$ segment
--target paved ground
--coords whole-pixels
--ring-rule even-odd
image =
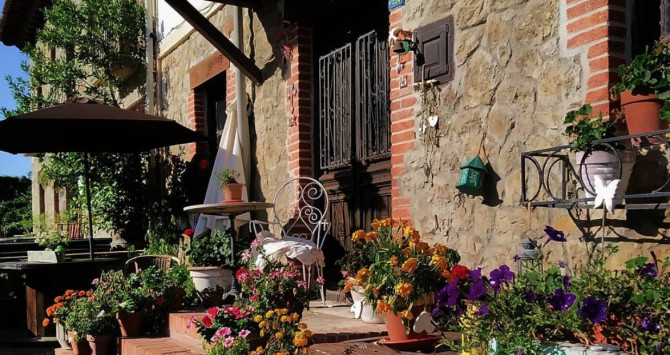
[[[59,345],[54,337],[47,337],[40,339],[35,339],[28,336],[26,331],[14,329],[0,331],[0,355],[53,355],[54,353],[53,349]]]

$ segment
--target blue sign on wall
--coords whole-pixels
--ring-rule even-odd
[[[389,0],[388,5],[389,10],[396,8],[405,4],[405,0]]]

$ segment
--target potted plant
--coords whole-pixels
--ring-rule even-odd
[[[670,40],[656,42],[651,51],[647,48],[644,53],[636,56],[630,64],[620,66],[618,72],[621,82],[613,87],[613,92],[620,97],[621,107],[625,115],[627,125],[630,134],[636,134],[649,132],[667,128],[670,117]]]
[[[170,312],[174,312],[180,309],[186,296],[192,296],[195,290],[195,288],[188,269],[185,265],[176,265],[167,270],[166,275],[166,279],[167,287],[166,296],[168,304],[168,309]]]
[[[52,321],[56,326],[56,336],[58,341],[62,348],[70,349],[69,338],[67,330],[65,327],[65,322],[70,311],[73,302],[80,297],[86,297],[88,292],[89,296],[92,292],[70,290],[66,290],[63,294],[54,298],[54,303],[46,309],[46,317],[41,324],[46,328]]]
[[[564,122],[566,124],[565,133],[570,139],[571,149],[576,152],[575,159],[576,163],[579,168],[579,175],[582,181],[586,198],[594,197],[595,179],[598,175],[605,185],[615,179],[621,179],[615,195],[623,195],[626,191],[636,157],[636,152],[628,150],[617,149],[616,153],[611,149],[605,146],[591,145],[592,141],[614,137],[616,129],[611,121],[603,122],[602,112],[595,118],[591,118],[592,108],[588,103],[578,109],[567,113]],[[621,169],[621,175],[618,174]]]
[[[66,232],[54,230],[43,230],[38,233],[36,240],[36,242],[46,250],[42,251],[28,251],[28,261],[55,262],[63,261],[65,258],[66,247],[69,240]]]
[[[230,289],[233,281],[233,275],[232,270],[223,267],[232,267],[232,262],[231,235],[220,230],[214,230],[212,233],[199,236],[193,239],[187,249],[188,260],[191,266],[188,269],[196,290],[201,293],[207,289],[211,290],[220,287],[224,289]]]
[[[343,278],[340,284],[344,293],[350,293],[353,303],[351,311],[356,319],[361,319],[364,323],[379,324],[384,324],[384,318],[382,314],[376,314],[370,304],[364,303],[365,299],[364,289],[355,280],[356,272],[362,268],[370,265],[374,260],[374,255],[372,250],[373,244],[365,242],[364,238],[358,238],[352,241],[353,243],[350,249],[346,251],[344,257],[340,259],[335,263],[341,267]],[[366,233],[363,231],[359,231],[353,234],[354,237]]]
[[[87,355],[91,354],[91,348],[86,338],[86,324],[93,315],[91,309],[91,305],[88,301],[91,296],[87,296],[83,297],[79,297],[73,300],[70,305],[68,315],[65,321],[65,327],[67,330],[70,344],[75,355]]]
[[[244,184],[238,183],[236,179],[239,177],[239,173],[237,171],[228,169],[223,169],[215,173],[215,176],[220,180],[221,184],[222,191],[225,199],[221,202],[242,202],[242,197]]]
[[[365,301],[375,308],[376,313],[385,314],[389,337],[383,344],[393,347],[398,346],[425,346],[436,340],[424,330],[416,332],[414,328],[415,319],[420,316],[424,318],[433,308],[435,294],[453,277],[449,270],[460,258],[458,253],[439,244],[429,247],[428,243],[421,241],[419,232],[409,225],[389,219],[380,221],[376,220],[372,223],[372,231],[367,233],[361,230],[356,232],[352,239],[372,244],[372,250],[375,254],[374,261],[368,268],[362,268],[357,272],[356,281],[365,289]]]

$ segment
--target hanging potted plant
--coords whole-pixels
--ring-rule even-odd
[[[375,220],[372,225],[373,231],[367,233],[362,230],[357,231],[352,238],[355,241],[362,241],[372,244],[371,248],[375,256],[374,261],[370,266],[359,270],[356,275],[356,282],[365,290],[365,302],[373,306],[377,313],[386,315],[386,321],[389,337],[380,342],[385,345],[397,349],[421,348],[434,343],[440,337],[434,337],[428,334],[432,331],[430,317],[435,298],[435,292],[441,289],[452,276],[449,270],[460,258],[457,252],[450,250],[444,245],[436,244],[432,247],[421,240],[419,232],[403,222],[397,223],[390,219],[381,221]]]
[[[239,177],[239,173],[236,171],[228,169],[224,169],[215,173],[215,176],[220,180],[221,184],[222,191],[225,199],[221,202],[242,202],[242,197],[244,184],[238,183],[236,179]]]
[[[587,104],[576,110],[568,112],[564,121],[566,125],[565,134],[571,138],[570,144],[572,150],[576,152],[575,157],[576,164],[579,168],[578,173],[581,179],[586,197],[591,198],[595,189],[595,179],[598,175],[605,185],[615,179],[621,179],[615,195],[624,195],[626,190],[636,158],[636,151],[618,149],[622,147],[593,146],[592,142],[598,140],[614,137],[616,129],[611,121],[603,122],[602,112],[597,118],[591,118],[592,108]]]
[[[187,253],[190,265],[188,269],[195,288],[199,292],[206,297],[207,295],[214,296],[219,294],[211,290],[223,289],[226,290],[231,288],[233,280],[232,264],[231,257],[232,252],[231,245],[231,235],[220,230],[215,230],[210,234],[206,234],[195,237],[188,246]],[[219,298],[215,303],[221,303]]]
[[[644,53],[636,56],[630,64],[620,66],[618,72],[621,82],[613,87],[613,92],[620,97],[621,107],[625,115],[627,125],[630,134],[646,133],[667,128],[670,116],[670,41],[666,40],[657,42],[650,52],[648,48]]]

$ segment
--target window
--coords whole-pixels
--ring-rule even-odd
[[[211,159],[215,158],[223,132],[224,126],[226,122],[226,110],[227,106],[226,97],[226,72],[224,71],[206,82],[200,89],[204,89],[205,103],[206,107],[205,112],[205,128],[209,141],[209,149]]]
[[[430,80],[436,80],[442,83],[452,80],[454,75],[453,56],[453,17],[450,16],[444,19],[420,28],[415,31],[417,46],[415,72],[415,81]]]
[[[631,31],[632,31],[631,51],[632,57],[644,52],[646,47],[652,47],[653,43],[664,36],[664,31],[667,31],[667,24],[661,22],[668,22],[665,15],[670,4],[670,0],[633,0]]]

